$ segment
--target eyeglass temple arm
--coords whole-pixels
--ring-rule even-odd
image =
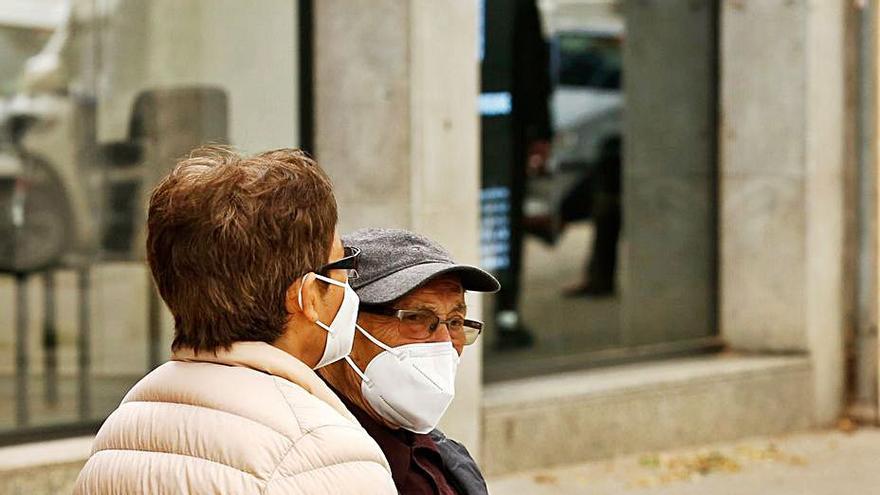
[[[484,326],[485,325],[481,322],[476,320],[466,319],[464,321],[465,326],[467,326],[475,329],[482,330]]]

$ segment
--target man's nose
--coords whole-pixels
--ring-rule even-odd
[[[430,342],[451,342],[457,353],[460,357],[462,355],[464,344],[461,342],[457,342],[453,339],[446,323],[439,323],[437,328],[432,334]]]
[[[430,342],[452,342],[453,340],[451,334],[447,325],[445,322],[440,322],[434,332],[432,332]]]

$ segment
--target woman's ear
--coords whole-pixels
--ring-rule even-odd
[[[285,301],[286,309],[289,314],[301,313],[308,320],[312,322],[317,321],[318,317],[317,308],[316,304],[319,298],[318,289],[316,286],[316,280],[312,272],[300,278],[287,288]]]

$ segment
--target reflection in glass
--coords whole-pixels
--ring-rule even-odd
[[[483,94],[509,91],[513,96],[510,114],[482,113],[484,197],[501,186],[510,191],[508,214],[499,220],[483,202],[483,265],[497,272],[506,291],[489,300],[496,318],[488,320],[485,375],[490,381],[646,357],[717,348],[714,321],[714,170],[716,5],[711,1],[627,2],[612,0],[581,2],[535,2],[531,0],[486,0],[482,78]],[[548,150],[533,147],[537,126],[520,125],[525,117],[539,112],[542,105],[550,115],[552,140]],[[537,14],[549,64],[542,69],[527,58],[535,31],[521,19]],[[525,91],[520,74],[542,81],[541,69],[553,83],[547,95]],[[502,220],[511,226],[508,239],[490,233]],[[492,264],[498,252],[509,253],[509,265]],[[520,339],[511,339],[510,327],[520,331]]]
[[[0,177],[0,337],[0,444],[26,438],[91,431],[117,406],[124,393],[147,371],[167,359],[172,322],[155,294],[143,260],[145,208],[151,188],[177,160],[202,143],[231,143],[247,151],[293,146],[297,136],[295,40],[296,2],[292,0],[249,5],[233,0],[62,0],[36,3],[32,18],[0,8]],[[263,36],[252,37],[253,26],[260,26]]]

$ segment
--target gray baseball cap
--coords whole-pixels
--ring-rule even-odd
[[[501,285],[491,274],[477,267],[456,263],[445,249],[437,243],[423,236],[401,229],[369,228],[355,231],[342,237],[343,246],[357,247],[361,250],[358,267],[358,277],[349,281],[363,304],[384,304],[395,300],[441,275],[450,274],[458,275],[465,290],[481,292],[497,292]]]

